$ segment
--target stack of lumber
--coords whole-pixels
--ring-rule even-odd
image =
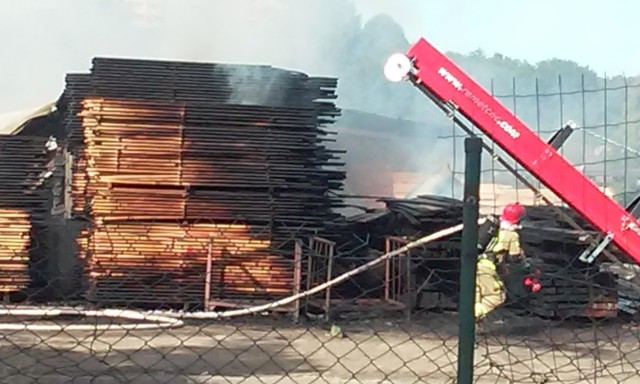
[[[30,137],[12,136],[0,136],[0,294],[14,293],[28,288],[32,281],[33,271],[42,269],[46,250],[46,232],[43,227],[49,202],[46,194],[34,187],[46,172],[48,160],[45,146],[47,139]]]
[[[82,258],[87,258],[92,282],[92,296],[99,302],[155,303],[160,304],[201,302],[205,291],[205,273],[210,241],[212,265],[210,297],[217,300],[272,299],[293,292],[293,238],[327,231],[340,216],[333,212],[343,203],[335,195],[342,187],[346,175],[340,168],[339,151],[326,149],[327,134],[324,127],[340,114],[334,104],[336,79],[314,78],[304,74],[270,67],[127,59],[95,58],[91,73],[67,75],[67,90],[63,96],[66,128],[75,159],[72,178],[75,216],[86,218],[92,225],[78,241]]]

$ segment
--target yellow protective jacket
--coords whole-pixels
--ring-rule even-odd
[[[513,228],[501,228],[497,236],[492,239],[485,252],[479,259],[477,264],[476,287],[475,312],[476,318],[482,318],[505,302],[506,296],[504,284],[500,276],[500,272],[504,272],[504,267],[498,272],[498,266],[504,266],[505,262],[509,263],[520,258],[522,254],[519,238],[519,234]],[[495,254],[495,259],[487,257],[487,253]]]
[[[521,249],[519,234],[514,229],[500,228],[498,232],[498,235],[491,240],[485,252],[492,252],[496,257],[495,263],[499,265],[506,261],[510,261],[518,259],[522,256],[522,247]],[[506,256],[508,260],[503,259]]]

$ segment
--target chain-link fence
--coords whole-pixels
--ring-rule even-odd
[[[331,98],[332,80],[292,75],[283,87],[294,96],[275,99],[247,92],[266,106],[205,101],[217,97],[245,97],[232,89],[245,83],[231,81],[223,69],[197,64],[97,60],[92,74],[69,75],[59,117],[67,137],[59,147],[45,135],[4,137],[0,141],[1,202],[0,285],[5,303],[0,312],[0,368],[5,383],[455,383],[458,346],[458,305],[462,203],[450,197],[429,196],[413,199],[383,199],[385,207],[345,218],[330,213],[336,202],[330,190],[340,182],[341,174],[318,166],[335,166],[333,155],[321,146],[319,121],[336,112],[327,102],[311,108],[316,98]],[[571,227],[556,210],[525,201],[517,183],[487,158],[485,164],[483,200],[485,213],[498,212],[500,205],[518,198],[528,205],[527,224],[521,233],[523,248],[538,270],[542,289],[533,295],[519,293],[520,281],[508,282],[508,302],[478,325],[474,376],[477,383],[635,383],[640,365],[634,319],[638,297],[628,264],[578,261],[586,246],[581,232]],[[635,86],[625,85],[592,90],[503,95],[517,104],[510,106],[545,137],[570,118],[581,128],[563,147],[564,153],[618,195],[635,189],[632,112]],[[593,229],[569,211],[564,211],[586,231]],[[207,77],[215,87],[202,89],[198,78]],[[453,173],[459,175],[461,161],[455,161]]]
[[[521,238],[526,255],[538,265],[541,273],[542,290],[517,306],[518,318],[497,320],[514,326],[510,335],[490,336],[480,339],[477,346],[480,362],[475,371],[476,377],[482,377],[482,372],[503,372],[505,382],[612,382],[631,382],[638,378],[638,359],[629,348],[637,342],[638,337],[635,333],[637,316],[637,268],[624,256],[607,251],[594,262],[583,262],[580,258],[589,246],[584,240],[585,234],[595,234],[591,225],[574,214],[554,194],[507,156],[494,143],[488,142],[493,150],[535,188],[530,188],[492,156],[486,153],[483,159],[481,192],[481,212],[497,215],[507,203],[519,201],[528,206]],[[548,139],[570,120],[578,126],[560,150],[574,165],[623,206],[630,205],[638,192],[638,152],[633,145],[638,142],[637,100],[640,88],[632,79],[619,77],[611,79],[560,76],[556,80],[517,81],[487,84],[492,93],[543,138]],[[463,132],[454,126],[451,137],[457,155],[453,163],[452,193],[457,197],[461,196],[463,167],[462,154]],[[561,208],[549,208],[548,201]]]
[[[628,204],[640,189],[638,169],[639,150],[637,146],[640,120],[638,120],[638,98],[640,94],[640,86],[635,78],[616,77],[607,79],[584,75],[580,76],[560,76],[553,78],[506,81],[502,79],[486,84],[491,93],[546,141],[569,121],[574,122],[577,126],[570,138],[560,149],[560,153],[610,195],[623,205]],[[486,212],[498,212],[505,201],[517,200],[533,204],[540,203],[531,191],[489,154],[485,154],[483,166],[483,195]],[[454,176],[451,187],[452,194],[460,198],[463,167],[463,157],[462,143],[465,136],[463,131],[452,125],[451,135],[442,138],[453,142],[453,155],[450,167]],[[561,203],[555,196],[512,160],[508,162],[554,202]],[[493,143],[489,142],[493,150],[508,159],[504,152]]]
[[[264,231],[240,225],[220,225],[209,221],[195,224],[148,222],[100,226],[89,230],[86,251],[92,254],[86,286],[76,297],[50,297],[55,287],[69,282],[54,280],[44,285],[30,284],[30,298],[23,303],[3,306],[1,362],[4,383],[65,383],[70,382],[147,383],[276,383],[375,383],[456,382],[457,343],[458,233],[407,251],[396,251],[408,242],[406,234],[382,235],[373,231],[368,240],[332,241],[316,236],[298,238],[294,230],[290,240],[260,240]],[[497,311],[478,329],[475,372],[476,382],[533,383],[630,383],[637,379],[637,330],[633,323],[617,317],[618,287],[609,275],[587,265],[571,262],[576,248],[566,244],[541,256],[543,291],[527,303],[516,300]],[[425,234],[450,226],[446,223],[434,224],[434,216],[420,218]],[[527,251],[536,245],[536,238],[525,233]],[[452,222],[460,212],[455,209],[446,212]],[[399,252],[393,258],[378,259],[392,250]],[[336,283],[328,282],[351,272],[352,276]],[[416,206],[391,207],[396,212]],[[24,256],[23,251],[11,250],[14,256]],[[63,238],[69,228],[60,228]],[[14,287],[2,286],[7,293]],[[559,239],[556,245],[571,241]]]

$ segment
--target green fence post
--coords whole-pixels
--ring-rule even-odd
[[[473,375],[475,340],[475,316],[474,311],[478,232],[479,206],[479,197],[482,143],[481,137],[465,138],[465,172],[464,189],[463,226],[461,246],[460,289],[459,309],[458,307],[459,319],[458,372],[458,384],[473,384]]]

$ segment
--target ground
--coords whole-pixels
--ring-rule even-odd
[[[190,324],[174,330],[122,332],[114,331],[98,334],[91,332],[4,332],[0,342],[0,382],[13,384],[42,383],[88,383],[95,384],[128,383],[282,383],[455,383],[457,344],[457,319],[452,315],[432,313],[413,317],[410,323],[406,320],[361,319],[340,325],[345,334],[333,337],[327,327],[304,325],[293,326],[290,321],[262,319]],[[519,318],[488,327],[487,334],[477,337],[475,383],[637,383],[640,365],[639,335],[635,328],[621,322],[560,324],[533,318]]]

